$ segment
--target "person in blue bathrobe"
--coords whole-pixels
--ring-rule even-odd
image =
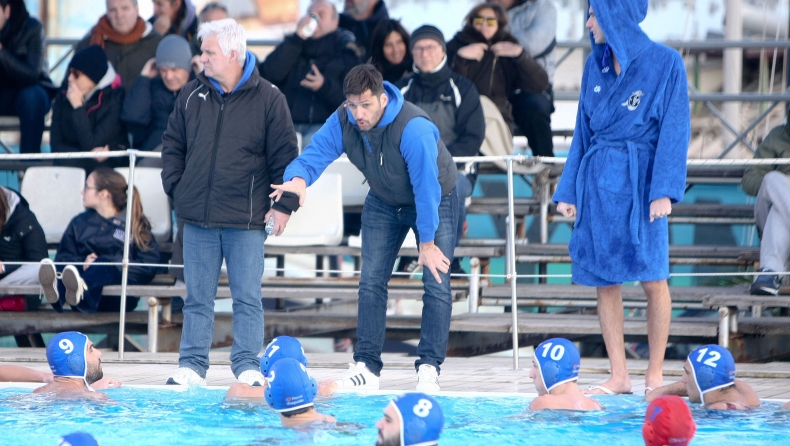
[[[591,393],[624,393],[630,391],[631,385],[625,359],[623,333],[624,316],[620,287],[623,282],[640,281],[647,296],[650,358],[644,384],[651,389],[663,385],[662,369],[671,315],[671,299],[667,283],[669,273],[667,216],[684,195],[688,145],[690,137],[690,113],[685,65],[678,51],[651,41],[638,25],[647,14],[648,0],[590,0],[588,26],[593,50],[585,64],[575,132],[563,174],[553,199],[559,212],[568,217],[577,216],[569,246],[574,283],[597,287],[599,319],[612,370],[612,378],[602,385],[590,389]]]

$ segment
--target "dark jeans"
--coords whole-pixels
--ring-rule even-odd
[[[45,124],[45,116],[51,108],[51,100],[45,89],[39,85],[35,85],[24,88],[12,88],[0,87],[0,116],[17,116],[20,121],[21,142],[20,147],[20,153],[39,153],[41,149],[41,142]]]
[[[379,375],[382,368],[381,353],[385,339],[388,282],[399,250],[410,228],[414,230],[419,242],[419,236],[416,225],[417,213],[415,207],[394,207],[387,204],[370,191],[365,202],[362,215],[362,267],[359,293],[357,339],[354,360],[365,363],[374,374]],[[416,368],[423,364],[429,364],[439,369],[445,358],[448,340],[452,305],[449,273],[439,273],[443,283],[438,283],[427,268],[422,272],[424,289],[421,333],[417,353],[419,358],[415,363]],[[458,203],[455,188],[451,193],[442,197],[438,211],[439,222],[434,241],[448,259],[453,260],[458,214]]]
[[[554,157],[551,127],[551,115],[554,111],[552,86],[546,90],[540,93],[531,93],[519,92],[508,97],[513,107],[512,110],[515,123],[527,138],[530,147],[534,156]]]
[[[122,272],[118,266],[112,266],[92,265],[85,271],[81,265],[74,264],[88,288],[83,294],[83,298],[77,306],[71,308],[75,311],[86,313],[109,312],[120,312],[120,297],[112,296],[102,298],[103,286],[112,285],[120,285],[122,281]],[[152,276],[130,274],[127,281],[128,285],[142,285],[150,283]],[[60,313],[65,305],[65,287],[61,281],[57,281],[58,290],[60,298],[59,302],[51,306]],[[126,311],[133,311],[139,302],[139,298],[127,296]],[[118,261],[99,256],[94,262],[103,262]],[[57,266],[58,272],[62,272],[65,266]]]

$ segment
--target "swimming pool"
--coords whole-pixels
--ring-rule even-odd
[[[301,431],[282,429],[276,414],[266,406],[222,404],[225,389],[197,389],[182,391],[134,387],[106,390],[114,402],[103,404],[79,402],[53,402],[44,396],[30,394],[30,388],[0,388],[0,445],[55,445],[60,435],[76,431],[89,431],[105,446],[168,445],[270,445],[313,444],[342,445],[375,444],[377,432],[374,426],[391,395],[360,396],[347,393],[316,401],[319,411],[336,416],[342,423]],[[570,445],[605,444],[610,445],[641,445],[641,426],[647,405],[636,396],[603,397],[599,399],[608,409],[603,412],[576,413],[568,412],[548,412],[532,413],[524,410],[532,397],[520,396],[480,396],[438,396],[447,418],[440,445]],[[785,444],[790,436],[790,411],[781,411],[778,404],[770,402],[752,413],[715,413],[694,407],[693,413],[699,427],[693,445],[752,444]]]

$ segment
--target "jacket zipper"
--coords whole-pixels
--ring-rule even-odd
[[[253,174],[250,189],[250,196],[249,200],[250,206],[250,218],[248,222],[248,231],[250,228],[251,222],[253,215],[253,193],[255,176]]]
[[[495,56],[493,61],[492,70],[489,82],[489,87],[488,92],[490,95],[493,87],[494,76],[498,57]]]
[[[205,202],[205,212],[204,227],[208,227],[209,223],[209,207],[211,191],[212,189],[214,172],[216,167],[216,161],[218,149],[220,131],[224,115],[224,111],[227,98],[222,98],[222,102],[215,134],[215,142],[212,154],[211,166],[212,167],[209,173],[208,190]]]

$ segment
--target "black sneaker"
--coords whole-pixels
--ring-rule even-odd
[[[457,258],[454,258],[450,268],[450,272],[452,276],[457,279],[467,278],[463,276],[468,274],[461,265],[461,259]]]
[[[779,275],[761,275],[756,277],[750,289],[750,294],[755,295],[778,295],[780,284]],[[759,272],[765,273],[774,271],[767,268],[760,268]]]

